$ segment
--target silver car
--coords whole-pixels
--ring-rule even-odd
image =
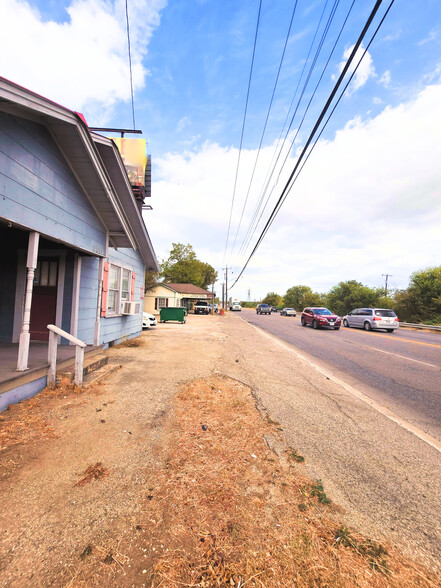
[[[296,311],[292,308],[284,308],[280,313],[281,316],[296,316]]]
[[[399,320],[394,311],[390,309],[370,308],[358,308],[347,314],[343,319],[343,325],[346,327],[352,327],[361,328],[367,331],[379,329],[384,329],[388,332],[392,332],[398,328],[399,328]]]

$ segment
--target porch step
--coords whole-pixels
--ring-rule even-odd
[[[97,370],[108,364],[109,359],[107,355],[103,354],[95,354],[94,356],[90,357],[85,356],[83,367],[83,377],[85,377]],[[75,362],[71,362],[69,365],[64,367],[63,371],[57,371],[57,380],[61,380],[62,378],[66,378],[71,382],[73,382],[75,377]]]
[[[100,368],[90,373],[84,378],[83,382],[83,386],[88,386],[94,383],[99,383],[105,380],[114,373],[121,369],[122,365],[118,364],[106,364]]]

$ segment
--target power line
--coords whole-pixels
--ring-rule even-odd
[[[352,73],[342,91],[315,140],[302,165],[297,172],[281,202],[277,206],[276,214],[277,214],[291,190],[318,142],[329,122],[339,103],[343,97],[364,57],[376,36],[395,0],[391,0],[390,4],[377,27]]]
[[[132,68],[131,53],[130,32],[129,23],[128,4],[128,0],[125,0],[126,19],[128,46],[129,65],[130,75],[131,98],[132,104],[132,109],[133,129],[136,129],[135,119],[134,98],[133,83]]]
[[[251,259],[257,250],[290,190],[292,186],[291,182],[297,171],[311,143],[314,136],[325,116],[339,88],[342,83],[357,52],[371,24],[381,5],[383,0],[377,0],[369,16],[357,41],[354,46],[348,59],[324,107],[321,112],[295,165],[275,206],[250,255],[231,288],[233,288],[243,273]],[[391,0],[390,4],[373,35],[369,43],[351,76],[320,133],[320,136],[345,92],[368,48],[372,42],[395,0]],[[316,141],[306,159],[308,159],[310,154],[317,143],[318,137]],[[303,169],[305,161],[300,169]]]
[[[234,249],[242,221],[248,199],[256,168],[264,137],[276,90],[288,42],[297,6],[299,0],[295,0],[290,22],[282,54],[279,65],[278,70],[271,97],[259,145],[248,189],[242,210],[238,226],[230,254]]]
[[[262,206],[263,200],[267,192],[276,167],[299,108],[300,104],[322,48],[340,0],[335,0],[321,39],[299,98],[285,134],[285,138],[281,141],[289,116],[311,53],[327,7],[328,1],[327,0],[324,6],[317,26],[298,82],[274,152],[273,157],[267,172],[262,190],[254,211],[252,219],[240,249],[239,254],[247,248],[249,243],[252,239],[265,210],[274,189],[278,182],[282,170],[285,164],[290,151],[288,149],[283,163],[280,168],[276,182],[268,195],[264,206],[258,219],[257,217]],[[291,149],[300,129],[301,124],[291,144]],[[328,61],[322,73],[322,77],[331,57],[329,57]],[[317,84],[311,100],[314,96],[318,86]],[[277,152],[277,156],[273,166],[274,156]]]
[[[301,129],[307,113],[323,77],[348,19],[356,0],[353,0],[351,5],[332,48],[325,65],[308,103],[299,126],[291,143],[290,150],[287,151],[285,158],[281,167],[276,181],[267,197],[265,204],[258,219],[254,224],[255,216],[248,230],[255,224],[251,234],[248,239],[248,232],[242,245],[241,250],[245,251],[252,239],[259,223],[265,211],[271,196],[277,184],[284,166],[285,166],[288,156]],[[275,166],[281,153],[281,148],[274,166],[265,188],[264,195],[268,187],[270,179],[275,170]],[[284,142],[285,142],[287,136],[286,134]],[[322,130],[319,136],[324,131]],[[303,164],[301,169],[303,169]]]
[[[230,209],[230,213],[227,234],[225,246],[224,257],[225,258],[228,245],[231,223],[233,209],[237,183],[238,174],[240,162],[242,147],[248,104],[251,82],[254,62],[260,18],[261,10],[262,0],[260,0],[254,41],[252,58],[249,76],[247,93],[242,127],[239,151],[234,184],[232,199]]]

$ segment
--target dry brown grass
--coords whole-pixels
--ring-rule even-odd
[[[108,476],[111,471],[103,466],[101,462],[97,462],[96,464],[88,466],[88,468],[83,472],[82,476],[78,482],[74,485],[81,487],[88,483],[89,483],[93,480],[97,480],[102,479]]]
[[[37,416],[30,414],[23,414],[14,419],[10,420],[0,417],[0,452],[9,447],[22,444],[26,444],[35,439],[41,440],[58,437],[50,424]]]
[[[118,344],[117,347],[124,347],[130,348],[141,347],[145,345],[146,341],[140,336],[132,339],[129,339],[123,342]]]
[[[431,587],[441,585],[439,578],[403,558],[391,547],[386,548],[331,521],[328,514],[334,506],[320,503],[320,486],[298,474],[298,459],[280,459],[271,452],[263,437],[279,435],[274,424],[262,418],[248,389],[237,382],[220,378],[207,381],[195,381],[185,386],[176,398],[169,432],[171,440],[168,458],[162,468],[157,466],[151,472],[142,525],[151,539],[150,549],[157,554],[147,585],[154,587],[191,586],[206,588],[217,587],[303,587],[328,586],[387,587]]]
[[[57,437],[58,436],[49,422],[40,416],[41,412],[41,408],[47,400],[73,394],[77,396],[84,392],[85,388],[80,388],[71,383],[67,378],[61,380],[57,387],[53,388],[48,387],[30,399],[21,402],[15,405],[11,405],[9,409],[0,414],[0,451],[16,445],[25,445],[35,440],[43,440]]]

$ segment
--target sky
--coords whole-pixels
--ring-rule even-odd
[[[129,18],[136,129],[141,129],[152,158],[152,209],[143,215],[159,261],[167,258],[173,243],[191,243],[199,259],[214,266],[220,274],[215,289],[220,294],[226,266],[230,286],[236,281],[281,194],[374,6],[373,0],[127,0]],[[324,293],[340,282],[353,279],[372,287],[381,287],[389,273],[389,288],[406,288],[413,271],[441,264],[441,2],[437,0],[395,0],[373,40],[369,43],[391,0],[384,0],[353,62],[361,61],[350,83],[321,134],[291,187],[266,235],[230,294],[243,300],[259,300],[272,290],[283,295],[289,287],[302,284]],[[133,128],[125,0],[0,0],[0,75],[83,114],[90,126]]]

